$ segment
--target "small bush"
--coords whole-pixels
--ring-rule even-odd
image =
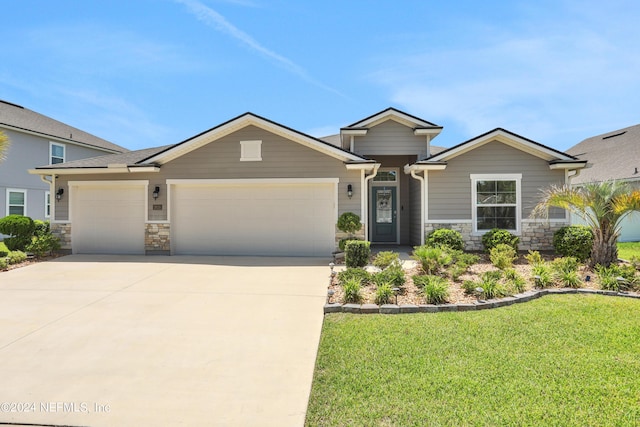
[[[631,256],[629,261],[630,263],[636,270],[640,270],[640,257],[633,255],[635,256]]]
[[[33,220],[28,217],[20,215],[9,215],[0,219],[0,233],[11,236],[4,239],[4,243],[10,251],[20,250],[24,250],[25,246],[30,243],[34,234],[35,226]]]
[[[6,258],[0,258],[0,270],[6,270],[8,268],[8,264],[9,264]]]
[[[11,251],[6,258],[8,264],[17,264],[23,262],[27,259],[27,255],[24,252],[17,250],[13,251]]]
[[[510,268],[504,270],[504,279],[507,283],[508,287],[515,293],[520,293],[524,291],[526,287],[526,280],[520,275],[519,275],[515,269]]]
[[[344,294],[344,303],[360,303],[362,300],[361,287],[360,282],[356,279],[350,279],[345,281],[342,285],[343,290]]]
[[[508,292],[506,288],[500,281],[503,275],[501,271],[486,271],[482,276],[481,283],[480,281],[479,286],[483,288],[483,292],[484,298],[489,299],[501,298],[508,295]]]
[[[629,265],[622,266],[620,265],[612,264],[608,267],[604,267],[598,264],[595,269],[598,276],[601,288],[605,290],[620,291],[630,290],[638,287],[640,280],[637,275],[634,267]],[[622,284],[617,278],[623,278]]]
[[[580,288],[582,281],[577,271],[565,271],[560,273],[556,276],[557,280],[561,283],[562,286],[572,288]]]
[[[512,246],[506,244],[500,243],[490,249],[490,259],[493,265],[503,271],[506,268],[510,268],[517,257],[517,253]]]
[[[452,281],[458,281],[458,280],[462,274],[464,274],[467,270],[468,266],[464,264],[460,263],[455,263],[449,267],[447,271],[448,271],[451,276]]]
[[[405,274],[403,269],[399,266],[392,266],[380,272],[376,273],[371,276],[371,281],[379,287],[384,284],[389,284],[393,287],[403,288],[405,281]]]
[[[422,270],[429,275],[437,273],[441,269],[449,265],[453,260],[452,256],[447,249],[439,247],[433,247],[425,245],[414,248],[413,258],[420,262]]]
[[[379,268],[384,269],[393,265],[396,266],[401,266],[399,255],[398,253],[391,251],[383,251],[378,253],[375,257],[373,261],[373,265]]]
[[[337,228],[341,231],[347,233],[352,234],[360,230],[362,226],[360,221],[360,217],[356,214],[351,212],[345,212],[338,217]]]
[[[370,254],[370,242],[366,241],[349,241],[345,247],[345,263],[348,268],[358,267],[362,267],[366,266],[369,260]]]
[[[527,255],[523,257],[528,261],[529,265],[533,266],[539,264],[543,263],[544,261],[539,251],[533,251],[529,250]]]
[[[361,268],[348,268],[338,273],[337,277],[340,284],[342,284],[346,281],[352,279],[357,279],[361,285],[365,285],[367,283],[371,281],[371,275],[365,270]]]
[[[580,262],[586,261],[590,256],[594,237],[590,228],[582,225],[576,225],[559,228],[554,234],[553,241],[553,245],[557,254],[564,256],[568,256],[576,258]]]
[[[427,275],[425,276],[414,276],[413,279],[417,286],[422,288],[423,295],[427,304],[441,304],[447,302],[449,295],[449,284],[447,280],[439,276]]]
[[[354,237],[348,237],[346,238],[340,239],[338,244],[340,251],[344,252],[347,242],[352,241],[361,241],[361,239]]]
[[[559,273],[577,271],[579,266],[577,259],[573,257],[563,257],[554,259],[551,263],[551,267],[554,273]]]
[[[0,250],[0,258],[2,258],[6,257],[9,253],[8,251]]]
[[[446,247],[450,249],[462,251],[464,248],[464,241],[461,233],[455,230],[443,228],[431,231],[427,237],[426,245],[433,246],[439,246]]]
[[[482,242],[486,251],[488,252],[498,244],[506,244],[512,247],[516,252],[518,249],[519,238],[508,231],[502,229],[494,228],[482,236]]]
[[[470,280],[465,280],[462,285],[463,290],[466,294],[471,295],[475,294],[475,289],[479,287],[479,285],[477,282]]]
[[[34,221],[34,236],[39,237],[50,233],[50,225],[49,221],[35,220]]]
[[[390,284],[385,284],[378,286],[375,296],[375,303],[379,305],[390,304],[394,299],[394,292]]]
[[[552,274],[551,267],[548,263],[542,263],[532,266],[532,277],[534,280],[536,287],[541,288],[547,288],[553,284],[553,278]]]
[[[55,251],[59,250],[61,246],[58,238],[54,236],[50,233],[46,233],[34,238],[30,244],[26,245],[25,250],[28,252],[33,253],[36,257],[40,258],[46,255],[51,255]]]

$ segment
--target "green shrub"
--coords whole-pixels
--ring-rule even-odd
[[[539,264],[543,263],[544,261],[539,251],[533,251],[529,250],[527,255],[523,257],[528,261],[529,265],[533,266]]]
[[[8,251],[0,250],[0,258],[2,258],[6,257],[9,253]]]
[[[475,294],[475,289],[479,287],[479,285],[477,282],[470,280],[465,280],[462,285],[462,288],[466,294],[471,295]]]
[[[361,286],[359,280],[355,279],[350,279],[345,281],[342,285],[343,290],[344,294],[344,303],[359,303],[362,301]]]
[[[361,241],[361,239],[354,237],[348,237],[346,238],[340,239],[338,244],[340,251],[344,252],[346,247],[347,242],[352,241]]]
[[[543,288],[547,288],[553,284],[553,278],[552,274],[551,267],[548,263],[542,263],[532,266],[532,277],[534,280],[536,287]]]
[[[367,265],[369,261],[370,253],[370,242],[366,241],[348,241],[345,247],[345,263],[348,268],[359,267],[363,267]]]
[[[460,263],[455,263],[449,267],[447,271],[448,271],[451,276],[452,281],[458,281],[458,280],[462,274],[464,274],[467,270],[468,266],[466,264]]]
[[[508,231],[501,229],[495,228],[485,233],[482,237],[482,242],[486,251],[488,252],[494,247],[499,244],[506,244],[512,247],[517,251],[518,249],[519,238]]]
[[[32,242],[28,244],[25,248],[27,252],[33,253],[36,257],[40,258],[46,255],[51,255],[55,251],[59,250],[61,246],[58,238],[54,236],[49,232],[46,233],[34,238]]]
[[[580,287],[581,279],[577,271],[579,266],[577,259],[573,257],[563,257],[554,259],[551,263],[551,269],[553,273],[553,276],[562,286],[567,287],[576,288]]]
[[[398,253],[391,251],[383,251],[378,253],[375,257],[373,261],[373,265],[379,268],[384,269],[392,265],[397,266],[401,266],[399,255]]]
[[[450,251],[454,263],[467,266],[471,266],[479,261],[479,256],[474,254],[468,253],[461,251]]]
[[[347,233],[352,234],[360,230],[362,226],[359,215],[351,212],[345,212],[338,217],[337,228],[341,231]]]
[[[428,234],[426,244],[430,246],[443,246],[454,250],[458,250],[462,251],[464,248],[464,241],[461,233],[455,230],[442,228],[432,231]]]
[[[19,250],[24,250],[25,246],[30,243],[34,234],[35,226],[33,220],[28,217],[20,215],[10,215],[0,219],[0,233],[11,236],[4,239],[4,243],[10,251]]]
[[[506,268],[510,268],[517,257],[517,253],[513,247],[507,244],[500,243],[490,249],[490,259],[493,265],[502,270]]]
[[[8,262],[6,258],[0,258],[0,270],[6,270],[8,267]]]
[[[635,256],[631,256],[629,261],[630,263],[636,270],[640,270],[640,257],[633,255]]]
[[[449,265],[453,260],[452,256],[446,248],[426,246],[428,245],[425,245],[414,248],[412,257],[420,262],[422,270],[427,274],[435,274],[441,269]]]
[[[361,285],[365,285],[367,283],[371,281],[371,275],[365,270],[361,268],[348,268],[338,273],[337,277],[340,284],[342,284],[346,281],[352,279],[357,279]]]
[[[586,261],[590,256],[594,238],[590,228],[583,225],[575,225],[559,228],[554,234],[553,241],[553,245],[557,254],[564,256],[568,256],[576,258],[580,262]]]
[[[414,276],[413,280],[416,285],[421,288],[424,297],[427,304],[441,304],[447,302],[449,295],[449,284],[447,280],[439,276],[426,275],[424,276]]]
[[[572,288],[579,288],[582,282],[582,281],[577,271],[564,271],[557,274],[556,279],[560,282],[562,286]]]
[[[405,281],[405,274],[403,269],[399,266],[393,266],[379,272],[371,275],[371,281],[378,287],[384,284],[389,284],[393,287],[403,288]]]
[[[17,264],[23,262],[27,259],[27,255],[23,252],[19,250],[14,250],[16,251],[11,251],[6,258],[8,264]]]
[[[500,281],[503,275],[501,271],[488,271],[483,273],[479,287],[483,288],[483,292],[484,298],[489,299],[501,298],[508,295],[508,292],[506,288]]]
[[[515,293],[520,293],[524,291],[526,287],[526,281],[514,268],[504,269],[504,279],[507,283],[508,287]]]
[[[34,236],[38,237],[44,235],[45,235],[50,233],[50,225],[49,221],[35,220],[34,221]]]
[[[634,267],[630,265],[622,265],[612,264],[608,267],[604,267],[600,265],[596,265],[595,269],[598,276],[601,288],[605,290],[619,291],[624,290],[630,290],[638,287],[640,280],[637,275]],[[621,283],[617,278],[622,278],[626,283]]]
[[[384,284],[377,287],[375,298],[374,302],[379,305],[390,304],[394,299],[394,292],[390,284]]]

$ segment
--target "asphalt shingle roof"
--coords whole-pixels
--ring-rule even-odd
[[[127,149],[91,134],[41,114],[18,105],[6,101],[0,100],[0,127],[4,125],[41,134],[45,136],[51,136],[63,139],[71,142],[75,142],[117,152],[124,152],[128,151]]]
[[[107,155],[84,159],[62,163],[40,167],[36,169],[58,169],[81,168],[99,168],[106,167],[111,164],[125,164],[128,166],[132,166],[136,165],[140,162],[161,152],[172,146],[173,145],[165,145],[167,146],[155,147],[132,151],[124,153]]]
[[[588,138],[569,149],[567,153],[587,161],[591,167],[584,168],[578,177],[572,179],[572,184],[577,184],[596,181],[603,181],[611,179],[624,180],[640,180],[640,175],[640,124]]]

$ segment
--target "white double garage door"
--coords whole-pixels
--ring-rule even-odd
[[[224,180],[192,181],[182,180],[168,181],[169,217],[172,254],[186,255],[328,256],[334,248],[335,228],[337,217],[337,179],[321,179],[305,180],[275,179],[271,180]],[[116,183],[76,182],[71,184],[71,199],[72,247],[74,253],[145,254],[145,224],[147,220],[148,190],[146,181]]]

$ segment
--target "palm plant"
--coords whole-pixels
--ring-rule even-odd
[[[606,181],[595,183],[588,183],[580,187],[560,186],[552,186],[544,191],[541,199],[534,209],[532,216],[548,216],[549,207],[562,208],[583,218],[592,231],[594,238],[589,265],[592,267],[599,264],[605,266],[617,261],[617,239],[620,233],[620,225],[622,220],[633,211],[640,211],[640,190],[631,188],[627,183],[620,181]]]

